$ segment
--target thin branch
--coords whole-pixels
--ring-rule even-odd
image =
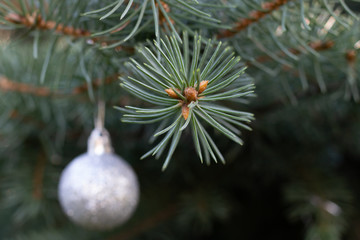
[[[160,25],[164,25],[165,24],[169,27],[170,27],[168,22],[167,21],[165,16],[162,11],[159,11],[159,17],[158,15]],[[166,13],[169,13],[171,10],[170,6],[166,3],[160,0],[160,2]],[[171,23],[174,24],[175,24],[174,20],[170,17],[169,18]],[[159,8],[158,3],[157,3],[154,5],[158,8]]]
[[[69,94],[57,91],[53,91],[47,87],[33,86],[29,84],[16,82],[5,77],[0,76],[0,91],[7,92],[17,92],[22,93],[29,94],[41,97],[68,97],[72,95],[78,95],[82,94],[88,90],[88,84],[86,83],[79,86],[73,89],[73,91]],[[96,79],[92,81],[92,85],[94,89],[98,88],[104,85],[109,85],[116,81],[121,74],[116,73],[116,74],[109,76],[104,79]]]
[[[33,118],[29,116],[25,116],[20,114],[18,110],[13,109],[10,113],[9,115],[9,119],[14,119],[21,120],[22,123],[28,124],[34,126],[39,129],[43,129],[45,127],[44,123],[40,121],[37,119]],[[1,136],[2,138],[1,134],[0,132],[0,138]]]
[[[54,95],[61,95],[60,93],[51,91],[50,89],[46,87],[42,87],[32,86],[29,84],[16,82],[0,76],[0,90],[6,92],[17,92],[34,95],[44,97],[46,97]]]
[[[35,167],[33,181],[33,191],[32,193],[34,198],[38,200],[39,200],[42,198],[43,194],[43,181],[45,168],[46,162],[46,158],[43,152],[40,152],[37,158],[37,162]]]
[[[317,41],[311,42],[307,45],[316,51],[318,51],[318,52],[327,50],[333,47],[335,43],[331,40],[327,40],[329,41]],[[272,60],[273,60],[270,56],[264,55],[256,58],[256,61],[262,63],[262,62],[266,62]],[[288,49],[288,51],[296,55],[302,54],[301,53],[302,51],[298,48],[292,48]],[[285,56],[285,54],[282,50],[280,53],[279,51],[276,55],[280,57]],[[252,65],[251,62],[253,61],[249,61],[246,63],[250,66]]]
[[[77,38],[88,38],[88,43],[90,44],[99,43],[103,47],[113,44],[116,41],[109,41],[101,37],[89,37],[93,34],[91,32],[83,29],[75,28],[71,26],[64,26],[63,24],[52,21],[45,21],[40,14],[34,12],[30,15],[28,13],[25,17],[15,13],[10,13],[5,16],[5,20],[18,25],[22,25],[28,28],[33,28],[41,30],[54,30],[58,33],[62,34],[66,36],[71,36]],[[134,49],[133,47],[123,46],[117,46],[115,49],[116,51],[125,50],[126,52],[133,53]]]
[[[92,81],[92,85],[93,89],[99,88],[100,86],[105,85],[109,85],[119,79],[119,76],[121,76],[121,74],[117,73],[102,79],[94,79],[96,80]],[[88,91],[88,85],[89,84],[85,83],[84,84],[77,87],[73,89],[72,93],[75,95],[81,94]]]
[[[15,24],[21,24],[29,28],[35,28],[43,30],[54,30],[59,33],[70,36],[77,37],[87,37],[91,35],[89,31],[72,27],[73,26],[64,26],[64,25],[60,23],[56,23],[55,21],[45,21],[42,17],[42,16],[33,12],[31,15],[29,14],[25,16],[22,16],[15,13],[10,13],[5,16],[5,20]]]
[[[241,19],[236,23],[234,28],[229,30],[226,30],[221,33],[217,35],[217,38],[228,38],[233,36],[239,32],[245,29],[255,22],[257,22],[263,18],[279,8],[289,2],[291,0],[275,0],[271,2],[262,3],[262,10],[258,10],[250,12],[249,16],[250,17]]]
[[[262,105],[251,109],[255,116],[259,119],[270,114],[282,109],[283,107],[288,106],[284,103],[283,99],[277,99],[272,102],[266,105]],[[307,91],[299,91],[294,93],[295,97],[300,100],[305,100],[311,97],[322,95],[320,87],[314,84]],[[342,82],[340,82],[329,84],[327,86],[328,92],[327,90],[328,95],[336,91],[341,87],[343,83]],[[296,77],[297,73],[293,72]]]

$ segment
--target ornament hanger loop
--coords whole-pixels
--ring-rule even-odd
[[[95,120],[95,128],[92,132],[88,140],[88,153],[92,154],[101,155],[105,153],[112,153],[113,151],[111,144],[111,141],[110,136],[108,132],[104,127],[105,123],[105,104],[103,100],[98,101],[98,107],[97,116]]]
[[[101,99],[98,103],[97,118],[96,116],[95,123],[95,128],[99,130],[103,130],[104,129],[105,113],[105,102],[102,100]]]

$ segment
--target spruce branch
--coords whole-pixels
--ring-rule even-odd
[[[31,14],[27,14],[26,16],[20,15],[16,13],[8,13],[4,18],[7,22],[12,24],[17,27],[21,26],[25,28],[33,30],[50,31],[54,31],[58,34],[60,34],[64,36],[68,36],[72,37],[76,39],[83,38],[87,39],[87,42],[89,45],[98,44],[103,47],[114,44],[114,41],[103,37],[91,37],[92,33],[88,30],[83,29],[74,27],[69,25],[65,26],[65,25],[59,22],[53,21],[51,20],[45,21],[42,16],[35,11]],[[133,47],[123,46],[118,46],[114,49],[117,51],[125,51],[132,54],[134,50]]]
[[[129,106],[118,109],[124,112],[122,122],[143,124],[159,122],[170,125],[154,133],[154,138],[165,135],[159,143],[142,157],[154,156],[158,159],[167,146],[170,146],[163,167],[163,171],[167,166],[176,148],[183,131],[187,128],[191,129],[196,150],[202,163],[204,155],[206,163],[210,165],[210,156],[215,162],[219,160],[224,163],[224,158],[203,125],[205,122],[238,144],[243,144],[239,136],[240,132],[237,127],[250,129],[245,125],[253,119],[253,114],[246,112],[231,109],[222,105],[222,101],[247,98],[253,93],[254,85],[246,78],[242,78],[245,68],[240,62],[240,57],[235,57],[231,49],[220,42],[216,46],[210,39],[206,45],[203,54],[201,54],[203,45],[201,36],[195,35],[193,41],[193,50],[190,51],[188,36],[185,31],[183,39],[183,47],[174,36],[155,41],[151,49],[142,46],[138,51],[144,61],[143,65],[133,58],[127,65],[132,75],[127,78],[121,78],[123,88],[135,96],[158,107],[154,108],[141,108]],[[158,50],[163,58],[159,60],[155,55]]]
[[[239,34],[229,39],[238,53],[250,66],[254,66],[268,75],[272,77],[282,83],[282,88],[292,102],[296,102],[294,85],[297,85],[288,78],[289,71],[295,70],[298,72],[296,80],[300,80],[300,83],[303,90],[309,90],[309,83],[307,75],[316,75],[313,79],[321,89],[322,93],[328,92],[328,86],[333,86],[332,81],[337,79],[342,82],[336,85],[344,87],[337,90],[345,91],[345,99],[354,98],[357,102],[358,81],[354,80],[357,76],[344,60],[343,55],[349,49],[353,47],[359,37],[353,35],[352,31],[348,31],[348,27],[357,28],[358,24],[352,16],[342,13],[339,8],[341,8],[340,3],[337,7],[335,0],[330,2],[332,9],[336,9],[333,15],[324,7],[322,1],[314,1],[312,6],[304,0],[303,9],[306,15],[301,14],[301,4],[298,2],[290,3],[284,6],[282,10],[273,14],[267,20],[261,21],[253,25],[243,34]],[[344,76],[335,77],[328,75],[326,69],[328,65],[332,65],[339,70],[339,73],[345,73]],[[302,20],[303,16],[310,29],[310,30],[305,27]],[[341,81],[344,77],[349,79],[348,83]],[[339,20],[346,23],[347,27],[339,22]],[[265,38],[261,38],[266,33],[269,37]],[[241,10],[236,14],[241,16]],[[257,71],[253,67],[250,71]]]
[[[170,35],[176,36],[177,40],[181,42],[181,39],[178,33],[185,30],[194,34],[194,29],[217,28],[228,28],[228,26],[220,24],[220,21],[212,17],[208,12],[215,9],[215,5],[200,4],[199,2],[192,0],[183,1],[177,0],[159,0],[129,1],[119,0],[100,8],[82,14],[86,16],[98,18],[110,26],[107,29],[94,33],[93,36],[107,36],[111,38],[116,39],[114,43],[104,47],[107,48],[118,47],[139,33],[146,27],[152,24],[154,25],[154,33],[159,42],[161,32]],[[116,19],[120,15],[120,22]]]
[[[287,3],[294,2],[293,6],[298,4],[299,5],[296,10],[303,27],[305,29],[309,31],[311,30],[310,23],[310,16],[306,16],[305,14],[308,10],[315,3],[308,3],[302,0],[298,2],[290,0],[274,0],[269,2],[264,2],[255,10],[250,11],[247,17],[243,17],[243,10],[239,3],[238,6],[241,13],[234,14],[240,16],[231,29],[224,30],[217,35],[218,39],[225,38],[230,38],[254,24],[257,23],[265,17],[272,14],[277,10],[282,7],[284,9],[282,13],[277,15],[280,16],[280,23],[283,29],[285,29],[286,21],[289,17],[287,5],[290,5]],[[359,19],[357,15],[349,8],[343,0],[333,1],[330,3],[326,0],[321,1],[316,1],[318,5],[325,6],[327,12],[338,22],[345,27],[348,28],[350,27],[349,23],[339,16],[341,11],[334,11],[335,7],[334,8],[335,3],[339,3],[347,13],[357,20]],[[244,3],[245,6],[253,4],[251,3]]]
[[[259,21],[266,16],[272,13],[276,10],[290,1],[291,0],[274,0],[271,2],[267,2],[263,3],[262,8],[261,10],[254,10],[250,13],[248,18],[243,18],[238,21],[232,29],[229,29],[222,32],[216,37],[221,38],[228,38],[234,36],[234,35],[250,26],[250,25]]]
[[[64,35],[75,37],[86,37],[90,36],[90,32],[86,30],[78,28],[75,28],[71,26],[65,26],[62,24],[54,21],[48,20],[50,21],[45,21],[41,15],[36,13],[37,12],[32,12],[32,13],[25,16],[20,15],[16,13],[9,13],[3,17],[5,20],[16,25],[23,25],[23,26],[31,29],[33,28],[43,30],[53,30],[58,33],[60,33]]]

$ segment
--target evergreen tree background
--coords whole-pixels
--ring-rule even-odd
[[[302,239],[315,240],[360,239],[360,161],[359,54],[360,42],[359,1],[329,0],[220,0],[180,0],[89,1],[0,0],[0,239],[262,239]],[[193,142],[191,131],[183,131],[179,144],[171,143],[176,149],[166,170],[161,172],[167,149],[158,161],[150,157],[140,161],[140,157],[152,148],[151,138],[160,123],[136,124],[120,122],[123,113],[113,108],[126,106],[155,107],[142,99],[143,92],[132,94],[118,85],[136,73],[127,63],[132,57],[141,63],[145,62],[136,49],[146,45],[164,64],[165,58],[152,46],[152,41],[171,37],[180,43],[188,33],[190,56],[196,46],[191,40],[199,33],[204,43],[199,50],[200,56],[204,53],[207,39],[213,39],[214,46],[210,48],[213,52],[220,40],[242,58],[235,70],[248,66],[240,81],[255,83],[255,94],[249,93],[247,98],[234,97],[233,101],[218,101],[232,109],[252,113],[256,117],[249,125],[253,131],[241,130],[242,146],[238,145],[205,121],[203,125],[224,156],[226,164],[202,164],[199,159],[199,152]],[[87,138],[93,127],[98,99],[104,99],[107,107],[106,126],[111,135],[115,151],[133,166],[138,175],[141,188],[141,201],[133,217],[124,225],[110,231],[98,232],[84,229],[71,223],[63,213],[57,199],[57,187],[61,171],[73,158],[86,151]],[[218,57],[221,70],[231,59]]]

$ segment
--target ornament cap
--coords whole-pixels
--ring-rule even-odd
[[[91,154],[100,155],[108,153],[113,153],[113,149],[111,144],[111,140],[109,132],[104,128],[105,110],[105,105],[104,101],[100,100],[98,103],[98,107],[97,116],[95,120],[95,128],[92,132],[88,140],[88,153]]]
[[[104,128],[95,128],[92,132],[88,140],[88,153],[90,154],[101,155],[107,153],[113,153],[113,149],[111,144],[111,140],[109,132]]]

